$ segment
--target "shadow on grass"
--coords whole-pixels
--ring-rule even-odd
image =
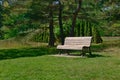
[[[45,47],[41,47],[39,48],[31,48],[17,49],[4,49],[0,50],[0,60],[7,59],[9,59],[21,57],[29,57],[40,56],[49,54],[53,54],[57,53],[57,50],[54,48]]]
[[[93,58],[98,57],[106,57],[108,56],[104,56],[99,54],[93,54],[91,55],[87,54],[84,56],[83,57]],[[79,54],[69,54],[69,56],[82,56]]]
[[[98,54],[93,54],[91,55],[87,55],[88,58],[92,58],[99,57],[107,57],[109,56],[105,56]]]

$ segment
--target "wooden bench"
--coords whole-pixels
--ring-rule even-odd
[[[92,37],[66,37],[65,40],[64,45],[58,45],[57,48],[58,49],[61,51],[62,50],[81,50],[82,51],[81,55],[84,55],[88,52],[91,56],[91,48],[90,50],[91,41]],[[61,55],[61,52],[60,53]]]

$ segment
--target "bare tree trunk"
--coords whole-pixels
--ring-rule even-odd
[[[74,36],[75,35],[74,30],[76,23],[76,19],[79,12],[81,8],[82,0],[79,0],[78,2],[78,6],[74,13],[73,14],[72,24],[70,32],[70,36]]]
[[[48,34],[50,34],[49,39],[49,46],[54,46],[55,39],[54,34],[54,32],[53,27],[54,29],[53,22],[53,13],[52,8],[50,8],[49,17],[50,17],[49,24],[49,29],[50,33]]]
[[[60,0],[59,2],[59,19],[58,17],[59,21],[60,33],[61,43],[63,46],[64,42],[64,35],[62,22],[62,6]]]

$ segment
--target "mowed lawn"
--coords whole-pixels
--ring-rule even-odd
[[[94,48],[92,53],[96,56],[92,57],[85,57],[83,58],[79,57],[75,58],[69,57],[60,57],[52,56],[48,54],[47,53],[51,53],[52,55],[52,51],[54,54],[54,50],[50,51],[48,50],[44,53],[41,51],[35,51],[39,49],[36,49],[33,51],[20,50],[0,50],[0,56],[3,56],[4,58],[1,57],[0,64],[0,80],[120,80],[120,49],[119,40],[115,41],[113,41],[109,43],[104,43],[99,45],[93,45],[92,48]],[[45,54],[45,53],[48,55],[39,55],[35,53],[39,53]],[[12,53],[16,53],[17,55],[13,57],[10,55],[15,55]],[[23,55],[22,53],[27,53],[27,55]],[[30,53],[35,54],[37,55],[30,55]],[[40,49],[43,50],[44,52],[44,49]],[[30,50],[32,49],[27,49]],[[98,50],[100,49],[101,51]],[[19,52],[19,57],[18,55]],[[106,49],[103,49],[104,48]],[[20,56],[21,55],[23,56]],[[5,57],[6,56],[8,57]]]

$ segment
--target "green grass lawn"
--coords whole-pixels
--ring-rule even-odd
[[[98,55],[98,56],[82,58],[75,58],[59,57],[51,56],[47,54],[53,54],[57,53],[56,49],[54,48],[40,47],[36,48],[32,48],[8,49],[4,49],[0,50],[0,80],[120,80],[120,44],[119,46],[120,41],[118,40],[114,41],[114,40],[109,42],[107,41],[101,44],[93,44],[92,47],[93,52],[92,50],[93,55]]]

